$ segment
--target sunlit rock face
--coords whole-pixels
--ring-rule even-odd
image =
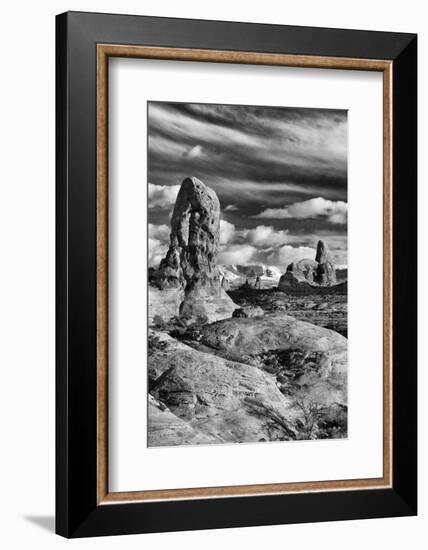
[[[211,321],[230,317],[236,307],[221,286],[221,277],[215,261],[219,250],[220,230],[220,204],[216,193],[197,178],[193,177],[184,180],[179,191],[171,219],[170,245],[167,254],[160,264],[158,270],[152,270],[149,276],[151,285],[161,291],[172,288],[183,289],[184,296],[178,307],[177,315],[184,315],[192,317],[205,316]],[[161,299],[156,301],[157,307],[161,309]],[[158,314],[162,316],[162,310]]]
[[[149,336],[149,382],[148,445],[152,446],[269,441],[283,441],[297,439],[294,424],[300,414],[293,405],[293,400],[280,392],[274,377],[255,366],[223,358],[214,354],[202,352],[180,342],[163,333],[151,332]]]

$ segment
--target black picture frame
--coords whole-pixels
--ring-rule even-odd
[[[417,274],[417,35],[410,34],[165,18],[71,12],[56,17],[56,382],[56,533],[66,537],[78,537],[280,524],[415,515],[417,511],[417,307],[416,280]],[[167,501],[97,504],[97,473],[96,270],[96,178],[97,164],[96,73],[96,47],[99,43],[320,56],[392,61],[393,97],[392,122],[392,166],[393,188],[392,200],[393,302],[392,318],[393,402],[393,479],[391,488],[350,490]]]

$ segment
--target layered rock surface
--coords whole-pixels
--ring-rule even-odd
[[[346,407],[347,399],[347,339],[334,331],[301,321],[282,313],[276,313],[257,318],[234,318],[221,321],[202,327],[200,342],[221,356],[255,365],[276,377],[277,385],[283,394],[287,396],[295,403],[302,402],[315,404],[319,407]]]
[[[158,315],[166,319],[176,315],[185,315],[192,317],[204,316],[210,321],[230,317],[236,306],[226,293],[221,284],[221,278],[216,262],[219,246],[220,204],[216,193],[196,178],[186,178],[180,188],[172,215],[171,224],[170,244],[166,256],[161,262],[158,270],[151,270],[149,293],[155,297],[149,296],[151,312],[149,316]],[[184,293],[182,299],[171,316],[171,304],[175,300],[167,296],[167,307],[162,306],[162,293],[166,290],[176,298],[177,293],[170,289],[178,289]]]
[[[205,444],[216,442],[215,438],[207,436],[195,429],[187,422],[174,415],[164,404],[158,401],[149,394],[148,411],[148,443],[149,447],[166,446]]]
[[[298,417],[298,412],[293,406],[293,401],[280,392],[273,377],[257,367],[199,351],[172,338],[164,333],[151,332],[149,336],[149,390],[148,445],[153,446],[195,443],[253,442],[263,440],[287,440],[297,438],[293,423]]]
[[[227,319],[200,327],[198,338],[184,343],[163,332],[149,331],[149,413],[148,422],[149,446],[292,440],[313,438],[316,434],[313,428],[308,429],[307,410],[317,411],[334,426],[340,415],[344,415],[346,428],[347,385],[346,380],[347,340],[336,332],[297,320],[280,312],[259,317]]]
[[[283,350],[298,349],[305,353],[315,351],[323,354],[323,370],[329,373],[333,371],[341,373],[346,371],[347,363],[347,339],[334,331],[305,322],[283,313],[275,313],[255,318],[236,318],[228,319],[204,326],[201,330],[201,342],[214,349],[226,351],[231,358],[246,358],[256,354],[273,350]]]

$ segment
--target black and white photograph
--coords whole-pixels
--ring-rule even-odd
[[[428,200],[421,133],[428,128],[428,109],[419,109],[428,75],[428,20],[421,2],[296,2],[164,1],[84,3],[68,2],[4,2],[1,37],[4,41],[1,127],[3,131],[2,194],[1,346],[2,390],[0,548],[62,550],[69,539],[77,540],[75,550],[139,550],[146,545],[161,550],[269,549],[286,545],[299,549],[358,550],[380,544],[387,550],[417,550],[426,547],[428,476],[419,476],[426,448],[427,338],[426,245]]]
[[[347,111],[337,110],[215,104],[148,102],[148,322],[148,443],[149,447],[209,444],[269,442],[347,438],[347,388]]]

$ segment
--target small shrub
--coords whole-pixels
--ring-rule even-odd
[[[157,335],[151,334],[149,334],[148,339],[148,348],[149,352],[161,351],[165,350],[168,346],[168,343],[160,339]]]
[[[298,439],[303,439],[307,440],[314,439],[319,439],[321,435],[320,424],[323,417],[326,413],[326,408],[311,400],[301,397],[295,401],[294,406],[300,410],[302,414],[302,420],[297,424],[296,422],[296,427],[298,427],[300,433]]]
[[[164,328],[165,324],[164,320],[163,319],[160,315],[156,314],[153,318],[153,325],[157,328]]]
[[[208,323],[209,322],[208,318],[205,314],[201,314],[197,316],[195,323],[195,325],[200,326],[202,326]]]

